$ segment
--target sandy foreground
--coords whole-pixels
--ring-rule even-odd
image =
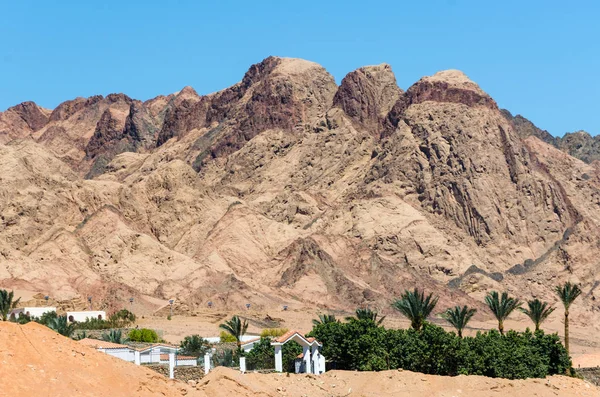
[[[522,396],[600,396],[600,390],[586,381],[559,376],[549,378],[514,381],[473,376],[445,377],[424,375],[407,371],[364,372],[332,371],[320,376],[276,374],[243,374],[227,368],[217,368],[194,387],[184,383],[167,379],[151,370],[114,358],[59,335],[41,325],[32,323],[23,326],[0,321],[0,396],[196,396],[200,397],[227,396],[434,396],[499,396],[511,394]]]

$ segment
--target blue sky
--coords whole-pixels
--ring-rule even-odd
[[[470,1],[464,0],[364,1],[227,1],[80,1],[63,0],[59,2],[22,0],[0,2],[0,111],[28,99],[49,108],[74,97],[122,92],[141,100],[176,91],[189,84],[201,94],[216,91],[238,82],[249,66],[270,55],[297,57],[319,62],[339,81],[349,72],[361,66],[386,62],[392,65],[399,84],[404,90],[421,77],[445,69],[460,69],[492,96],[503,107],[525,116],[554,134],[583,129],[595,135],[600,133],[600,44],[600,4],[592,1]]]

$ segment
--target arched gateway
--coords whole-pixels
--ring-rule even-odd
[[[275,349],[275,370],[278,372],[283,372],[282,348],[285,343],[293,340],[302,346],[303,350],[302,358],[304,362],[305,373],[309,373],[320,374],[325,372],[325,357],[320,353],[319,348],[323,345],[314,338],[306,338],[304,335],[297,331],[288,331],[288,332],[272,341],[271,344]]]

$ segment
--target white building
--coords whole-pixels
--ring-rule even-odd
[[[169,364],[169,354],[175,354],[175,366],[197,366],[197,357],[178,355],[178,348],[174,346],[163,344],[155,344],[144,348],[136,349],[126,345],[119,344],[88,338],[86,338],[79,341],[81,344],[92,347],[99,351],[121,359],[125,361],[131,362],[137,365],[146,364]]]
[[[260,338],[253,338],[241,343],[241,349],[246,353],[250,352],[254,347],[256,343],[257,343],[262,339]]]
[[[106,315],[105,311],[71,311],[66,313],[67,318],[69,322],[85,322],[89,318],[95,318],[99,319],[104,320],[106,319]]]
[[[81,344],[95,348],[99,351],[121,359],[127,361],[131,362],[135,362],[135,350],[128,346],[120,344],[93,339],[86,338],[79,341]]]
[[[37,318],[41,317],[45,313],[54,311],[56,313],[56,307],[25,307],[21,308],[16,308],[10,311],[9,317],[18,319],[22,315],[28,315],[33,318]]]
[[[156,364],[161,363],[161,356],[167,356],[166,361],[168,363],[168,354],[173,353],[178,354],[178,347],[165,344],[158,343],[142,348],[136,349],[140,355],[140,363],[145,364]]]

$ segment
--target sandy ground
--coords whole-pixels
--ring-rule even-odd
[[[174,315],[170,321],[164,317],[148,316],[139,319],[138,323],[139,327],[150,327],[161,331],[164,339],[177,345],[186,335],[198,334],[204,337],[211,337],[218,336],[220,332],[219,324],[236,314],[248,319],[250,324],[248,334],[259,334],[262,329],[270,327],[268,319],[273,319],[282,327],[308,333],[312,328],[312,319],[317,318],[317,311],[303,308],[295,309],[291,308],[286,311],[279,309],[262,312],[251,310],[243,310],[239,312],[206,309],[196,312],[194,316],[188,316]],[[591,367],[600,366],[600,331],[597,326],[585,325],[580,322],[572,321],[570,326],[571,344],[571,352],[575,367]],[[564,332],[564,325],[560,315],[554,315],[544,323],[543,328],[546,332],[558,332],[561,338]],[[516,313],[505,324],[506,328],[522,331],[531,326],[527,319],[520,313]],[[469,324],[470,328],[466,330],[465,335],[475,335],[478,330],[488,330],[496,327],[497,323],[493,320],[481,321],[474,320]],[[384,321],[384,326],[391,328],[407,328],[411,325],[406,319],[397,315],[388,315]],[[444,327],[448,330],[453,330],[442,319],[433,318],[436,324]],[[353,313],[347,312],[335,312],[336,316],[341,319]]]
[[[241,374],[230,369],[220,367],[211,372],[197,387],[201,396],[280,396],[301,397],[305,396],[316,397],[358,396],[371,397],[401,396],[438,397],[478,397],[514,395],[519,396],[559,396],[563,397],[578,396],[600,396],[600,389],[584,381],[560,376],[556,376],[545,379],[514,380],[494,379],[476,376],[468,376],[446,377],[425,375],[408,371],[359,372],[343,371],[331,371],[321,376],[276,374]]]
[[[154,395],[173,396],[181,396],[178,384],[165,378],[153,371],[104,354],[58,334],[44,326],[32,322],[23,326],[7,322],[0,322],[0,396],[124,396],[150,396]]]

